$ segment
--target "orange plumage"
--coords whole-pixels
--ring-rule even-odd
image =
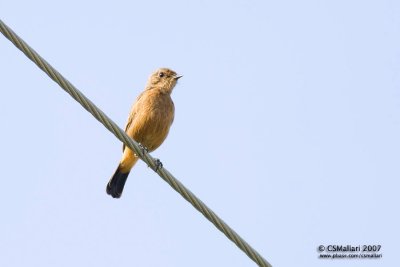
[[[174,104],[171,98],[172,91],[180,77],[172,70],[165,68],[161,68],[154,72],[150,77],[144,91],[139,95],[131,109],[125,129],[126,133],[137,142],[141,144],[151,152],[158,148],[167,137],[170,127],[174,119]],[[133,151],[124,145],[122,158],[116,171],[107,185],[106,192],[114,198],[120,198],[126,181],[130,171],[137,161],[138,158]]]

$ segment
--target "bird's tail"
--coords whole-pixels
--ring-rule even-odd
[[[114,198],[120,198],[122,194],[123,189],[127,179],[129,172],[125,173],[124,174],[121,170],[120,164],[114,174],[108,183],[106,189],[107,194],[111,195]]]

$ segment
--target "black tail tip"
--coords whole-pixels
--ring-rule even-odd
[[[127,173],[122,173],[118,167],[116,171],[108,183],[106,189],[107,194],[112,196],[114,198],[120,198],[122,194],[129,172]]]
[[[122,192],[116,192],[115,188],[114,188],[110,185],[110,181],[107,185],[106,190],[107,194],[113,197],[114,198],[120,198],[122,194]]]

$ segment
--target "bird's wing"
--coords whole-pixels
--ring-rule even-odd
[[[125,132],[127,133],[129,128],[131,127],[132,123],[134,120],[136,116],[138,109],[138,105],[139,101],[143,94],[142,92],[137,98],[134,104],[131,109],[127,122],[125,128]],[[125,144],[123,143],[122,153],[125,149]]]

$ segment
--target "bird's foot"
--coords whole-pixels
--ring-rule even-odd
[[[159,172],[157,171],[163,168],[163,164],[162,163],[159,159],[155,159],[154,162],[156,166],[155,171],[155,172]]]
[[[147,154],[148,152],[149,154],[149,152],[148,148],[143,145],[140,143],[138,143],[139,146],[141,150],[142,154],[143,157],[146,151]]]

